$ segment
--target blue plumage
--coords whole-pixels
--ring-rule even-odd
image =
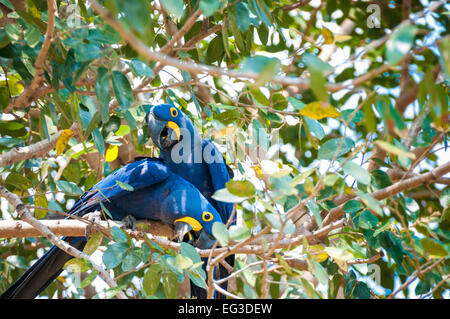
[[[199,248],[210,248],[214,241],[212,234],[212,224],[217,221],[222,222],[220,215],[204,196],[191,184],[171,171],[159,160],[146,158],[121,167],[98,183],[78,200],[68,213],[81,216],[101,209],[100,200],[111,214],[113,219],[120,220],[130,215],[137,219],[146,219],[159,220],[174,227],[181,239],[189,232],[191,232],[192,243]],[[34,298],[52,282],[62,270],[65,263],[72,257],[54,246],[19,278],[0,298]],[[83,237],[64,239],[79,249],[83,248],[87,239]],[[132,191],[120,187],[118,181],[134,187]]]
[[[152,107],[147,114],[146,120],[153,143],[160,149],[160,157],[170,170],[182,177],[194,185],[218,211],[224,224],[232,217],[233,204],[214,200],[211,196],[218,190],[224,188],[226,183],[230,180],[230,173],[222,155],[213,142],[207,139],[202,140],[192,121],[183,112],[173,105],[167,104],[160,104]],[[206,292],[191,284],[191,288],[194,296],[201,298],[206,297]],[[220,264],[217,277],[222,278],[228,276],[228,271]],[[229,256],[225,259],[232,267],[234,264],[234,256]],[[224,289],[228,288],[226,282],[220,286]],[[235,217],[230,223],[235,225]],[[223,294],[218,297],[224,298]]]
[[[215,191],[225,187],[226,182],[230,181],[230,174],[226,164],[222,155],[213,142],[207,139],[202,140],[192,121],[183,112],[173,105],[167,104],[160,104],[152,107],[147,114],[146,119],[149,128],[149,132],[153,142],[160,148],[160,157],[171,171],[187,180],[191,183],[210,201],[220,214],[225,224],[232,214],[233,204],[215,201],[212,197]]]

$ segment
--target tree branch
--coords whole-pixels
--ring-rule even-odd
[[[101,266],[93,262],[87,254],[73,247],[53,234],[50,229],[34,218],[27,208],[22,202],[17,195],[10,192],[4,187],[0,185],[0,195],[4,197],[17,211],[19,217],[37,230],[59,248],[65,252],[77,258],[83,258],[91,262],[94,269],[98,271],[101,278],[112,288],[117,287],[117,283],[111,278],[108,272],[104,270]],[[124,293],[119,291],[116,296],[121,299],[127,299]]]
[[[39,220],[40,223],[48,228],[53,233],[58,236],[64,236],[77,237],[86,235],[86,231],[89,225],[93,225],[91,233],[95,232],[97,227],[101,228],[104,232],[109,232],[110,227],[123,227],[123,223],[120,221],[102,220],[94,223],[87,220],[84,222],[79,220],[63,219],[58,220]],[[39,237],[43,234],[37,229],[25,221],[17,220],[0,220],[0,238],[12,238]],[[162,236],[172,238],[174,235],[173,229],[164,223],[156,221],[137,221],[138,228],[143,228],[147,232],[151,233],[156,236]]]
[[[62,130],[57,133],[51,136],[49,140],[48,139],[40,141],[32,145],[13,149],[0,155],[0,167],[10,165],[20,161],[33,158],[37,158],[45,156],[48,152],[54,148],[59,137],[62,132]],[[74,123],[70,129],[73,131],[74,136],[78,135],[78,124]]]
[[[401,192],[414,188],[418,186],[435,180],[441,177],[446,173],[450,172],[450,162],[448,162],[443,165],[432,170],[432,171],[401,181],[383,189],[377,191],[370,194],[373,197],[378,200],[382,200],[389,197]],[[344,203],[330,210],[323,222],[323,225],[328,225],[345,214],[343,207],[344,207],[345,203]],[[362,201],[358,196],[356,200]]]
[[[54,0],[47,0],[48,12],[48,20],[46,32],[44,41],[38,56],[35,62],[35,74],[29,86],[25,88],[21,95],[15,99],[10,101],[10,102],[3,112],[9,112],[14,106],[19,105],[25,106],[30,104],[36,92],[43,87],[44,71],[44,62],[51,44],[55,25],[55,12],[56,8]]]

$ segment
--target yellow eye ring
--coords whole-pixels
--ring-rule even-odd
[[[208,222],[212,220],[213,219],[213,215],[209,212],[205,211],[202,216],[203,221]]]
[[[172,117],[177,117],[178,113],[177,109],[173,107],[171,107],[170,112]]]

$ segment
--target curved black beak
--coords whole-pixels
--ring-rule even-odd
[[[176,239],[178,243],[185,242],[190,243],[188,244],[193,244],[194,240],[194,237],[192,233],[192,226],[188,223],[181,221],[175,223],[175,233]]]
[[[198,233],[200,233],[197,240],[195,241],[193,245],[196,247],[200,249],[207,249],[212,248],[216,240],[203,229]]]
[[[167,149],[170,148],[180,141],[179,140],[179,134],[177,134],[177,130],[173,127],[165,126],[161,132],[159,138],[159,142],[161,146],[162,147]]]
[[[179,126],[175,122],[171,121],[167,121],[160,119],[151,111],[147,118],[147,123],[149,128],[149,132],[151,136],[154,141],[158,141],[159,145],[157,146],[167,149],[172,147],[181,140],[181,135]]]

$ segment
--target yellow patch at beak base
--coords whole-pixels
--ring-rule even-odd
[[[181,135],[179,126],[174,122],[172,121],[168,121],[166,125],[167,128],[171,128],[176,134],[177,135],[177,139],[180,140]]]
[[[182,217],[182,218],[175,220],[174,223],[179,222],[184,222],[189,224],[193,228],[191,229],[195,231],[199,231],[202,229],[202,225],[195,219],[191,217]]]

